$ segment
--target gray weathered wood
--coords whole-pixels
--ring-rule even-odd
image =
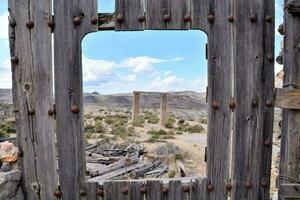
[[[277,88],[276,91],[276,101],[275,103],[276,107],[287,109],[295,109],[299,110],[300,108],[300,89],[289,89]]]
[[[234,65],[235,69],[235,78],[234,94],[236,101],[236,107],[234,113],[233,158],[232,177],[233,186],[231,199],[236,200],[242,199],[247,200],[260,199],[269,200],[269,196],[271,165],[272,139],[273,131],[274,79],[274,1],[270,0],[254,0],[252,1],[236,1],[234,13],[235,13],[234,29],[235,29],[234,37],[235,45],[234,49],[235,57]],[[256,16],[256,20],[250,19],[251,16]]]
[[[145,0],[146,4],[145,6],[146,8],[146,29],[151,30],[158,30],[167,29],[167,23],[165,23],[163,19],[165,14],[168,14],[169,10],[168,4],[168,0]]]
[[[123,31],[121,30],[128,31],[134,31],[143,30],[145,25],[145,21],[143,22],[138,21],[138,17],[142,16],[146,17],[144,15],[144,0],[116,0],[116,9],[115,13],[116,19],[118,15],[119,15],[123,16],[124,20],[123,22],[119,22],[118,23],[117,18],[115,22],[117,31]]]
[[[282,184],[281,186],[280,184],[280,189],[282,198],[283,200],[294,199],[292,200],[300,199],[300,184]]]
[[[159,180],[148,180],[146,183],[147,190],[146,197],[145,195],[146,200],[161,200],[162,198],[162,182]]]
[[[300,110],[284,109],[283,114],[281,145],[280,166],[280,180],[279,184],[291,183],[287,179],[283,177],[289,177],[293,179],[299,180],[300,164],[300,122]],[[298,48],[299,44],[299,34],[300,20],[299,16],[295,16],[288,12],[288,10],[285,10],[284,17],[284,25],[285,31],[283,56],[284,58],[284,84],[285,88],[290,89],[300,89],[300,56]],[[285,0],[285,5],[292,3],[299,3],[299,1]],[[281,195],[282,191],[279,188],[279,199],[281,199]]]
[[[18,62],[12,62],[13,84],[13,97],[16,121],[17,138],[19,148],[23,155],[20,162],[21,164],[23,187],[26,199],[39,200],[54,199],[53,193],[57,185],[55,157],[55,148],[53,122],[52,117],[48,115],[48,109],[52,107],[53,103],[52,82],[52,58],[51,31],[47,24],[48,20],[52,18],[52,9],[51,0],[36,1],[36,0],[27,1],[9,0],[9,4],[10,22],[15,21],[16,25],[9,28],[10,50],[12,57],[17,56]],[[34,24],[33,29],[28,29],[25,24],[31,20]]]
[[[85,186],[85,153],[83,131],[83,116],[82,64],[81,41],[85,35],[98,29],[97,24],[91,24],[92,18],[97,18],[97,0],[64,0],[66,1],[54,0],[55,29],[54,33],[55,59],[55,99],[56,103],[57,131],[58,156],[60,183],[60,188],[62,192],[62,199],[70,199],[75,200],[80,199],[80,192]],[[81,21],[80,25],[75,25],[73,21],[75,17],[79,17]]]
[[[207,199],[206,180],[207,179],[198,178],[200,179],[196,179],[192,186],[191,193],[191,200],[205,200]]]
[[[191,13],[192,17],[191,28],[193,29],[202,30],[205,32],[209,31],[208,30],[208,26],[209,26],[207,18],[209,14],[210,14],[212,9],[210,9],[209,4],[210,6],[209,1],[211,0],[191,0]]]
[[[93,183],[90,182],[86,183],[86,189],[87,191],[86,200],[97,200],[96,189],[96,184],[95,182]]]

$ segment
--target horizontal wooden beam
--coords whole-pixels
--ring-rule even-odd
[[[300,109],[300,89],[292,89],[276,88],[276,97],[275,106],[280,108],[287,109]]]
[[[101,30],[115,30],[115,16],[114,18],[115,14],[113,13],[98,13],[98,28],[99,32]]]
[[[284,200],[293,199],[300,199],[300,184],[283,184],[279,187],[281,188],[282,196]]]

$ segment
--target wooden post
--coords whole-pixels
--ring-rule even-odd
[[[167,119],[167,95],[166,93],[162,93],[161,95],[160,102],[160,125],[164,125],[166,123]]]
[[[53,117],[48,114],[48,110],[52,108],[53,102],[52,73],[52,55],[51,30],[47,24],[52,18],[52,8],[51,0],[27,1],[9,0],[9,19],[10,23],[9,30],[10,49],[12,65],[13,95],[14,109],[16,120],[16,127],[22,175],[23,188],[26,196],[25,199],[40,200],[47,200],[56,199],[53,194],[57,186],[55,152],[55,144],[53,122]]]
[[[133,94],[133,102],[132,117],[132,121],[135,122],[139,120],[140,108],[140,92],[138,92],[134,91]]]
[[[85,155],[84,138],[83,115],[82,63],[82,59],[81,42],[84,36],[89,33],[97,30],[97,0],[54,0],[54,13],[55,19],[54,44],[55,50],[54,54],[55,66],[55,93],[57,128],[58,158],[60,185],[63,200],[77,200],[84,196],[86,190],[85,183]]]
[[[289,0],[285,0],[284,26],[284,30],[285,34],[284,39],[284,56],[283,54],[284,62],[284,82],[283,87],[286,89],[300,89],[300,41],[299,35],[300,19],[297,15],[299,14],[300,2],[299,0],[295,1]],[[279,185],[293,183],[289,181],[292,179],[299,180],[300,164],[300,118],[300,110],[288,109],[283,109],[283,116],[281,144],[280,162]],[[279,187],[279,199],[284,199],[283,194],[282,187]],[[294,13],[298,10],[298,12]]]

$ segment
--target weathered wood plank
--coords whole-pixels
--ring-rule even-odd
[[[130,182],[126,181],[112,181],[110,182],[105,182],[104,185],[104,192],[105,190],[104,200],[131,200],[132,198],[131,199],[132,194],[130,192]]]
[[[90,32],[97,31],[97,4],[97,0],[65,0],[67,1],[54,0],[54,7],[55,22],[54,41],[55,49],[54,53],[55,59],[55,99],[56,103],[57,131],[58,157],[60,184],[60,188],[62,192],[62,199],[70,199],[75,200],[80,199],[80,192],[85,186],[85,159],[85,155],[83,131],[83,116],[82,64],[81,41],[85,35]]]
[[[208,15],[212,13],[212,7],[210,10],[209,3],[210,0],[191,0],[191,13],[192,17],[191,28],[194,29],[202,30],[206,32],[208,31],[208,19],[207,21]]]
[[[290,89],[276,88],[276,99],[275,106],[280,108],[289,109],[300,109],[300,89]]]
[[[133,200],[144,200],[145,195],[147,187],[146,189],[146,187],[145,182],[141,181],[131,181],[130,184],[129,192],[130,194],[130,199]]]
[[[289,183],[287,179],[282,177],[290,177],[297,180],[299,179],[300,165],[300,122],[300,110],[283,109],[283,115],[281,144],[280,167],[280,185],[282,184]],[[285,30],[284,45],[284,85],[286,89],[300,89],[300,56],[299,52],[295,46],[299,44],[300,37],[299,36],[300,18],[289,13],[287,8],[285,9],[284,18],[284,26]],[[285,0],[285,6],[286,6],[292,3],[299,3],[299,1]],[[282,191],[279,188],[279,199],[282,199],[281,196]]]
[[[169,0],[168,5],[169,3],[169,13],[171,17],[170,23],[169,21],[167,24],[167,28],[170,30],[186,30],[190,29],[191,25],[192,18],[191,13],[191,4],[190,0]]]
[[[146,182],[147,192],[145,198],[147,200],[161,200],[163,196],[162,191],[162,182],[158,180],[150,180]]]
[[[246,200],[261,199],[268,200],[269,196],[271,163],[272,141],[273,127],[274,83],[274,2],[270,0],[262,1],[258,0],[244,2],[236,1],[235,6],[235,31],[234,35],[235,45],[235,83],[234,92],[236,100],[236,107],[234,113],[235,123],[233,141],[233,158],[232,179],[233,183],[232,196],[233,200],[245,199]]]
[[[116,0],[116,7],[115,16],[116,31],[123,31],[121,30],[128,31],[134,31],[143,30],[145,25],[145,20],[144,7],[144,0]]]
[[[86,192],[87,190],[86,200],[97,200],[96,189],[96,183],[94,182],[89,182],[87,183],[86,184]]]
[[[158,30],[167,29],[167,24],[168,23],[164,22],[164,17],[169,11],[168,0],[145,0],[146,4],[145,6],[146,8],[146,29],[151,30]]]
[[[206,183],[206,179],[204,179],[198,178],[200,179],[196,179],[194,183],[192,184],[191,195],[191,200],[206,200],[207,198],[207,192],[206,188],[207,184]]]
[[[10,50],[12,59],[13,85],[13,98],[15,111],[18,146],[23,155],[21,159],[21,164],[23,187],[26,199],[39,200],[54,199],[53,193],[57,185],[55,157],[55,146],[53,122],[53,118],[48,115],[48,109],[52,107],[53,103],[52,82],[52,54],[51,31],[47,24],[48,20],[51,20],[52,14],[52,9],[51,0],[37,1],[27,1],[21,2],[17,0],[9,0],[8,5],[9,9],[11,26],[9,28]]]
[[[281,187],[280,188],[282,197],[283,200],[287,200],[288,198],[293,199],[300,199],[300,184],[283,184],[279,186]]]

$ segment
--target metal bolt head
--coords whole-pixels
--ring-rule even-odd
[[[48,21],[47,25],[48,23],[48,27],[49,27],[53,30],[55,26],[55,22],[53,20],[49,20],[51,21]]]
[[[146,194],[147,190],[145,186],[142,186],[140,189],[140,193],[142,194]]]
[[[55,112],[51,107],[48,111],[48,115],[51,116],[53,116]]]
[[[216,110],[220,108],[220,106],[219,102],[214,101],[212,104],[212,108],[216,109]]]
[[[31,116],[35,114],[35,111],[33,109],[29,109],[28,111],[28,115],[32,115]]]
[[[232,184],[231,183],[227,183],[226,185],[226,189],[227,191],[231,191],[232,189]]]
[[[267,21],[265,22],[271,23],[273,21],[273,17],[269,15],[267,15],[265,19]]]
[[[266,102],[266,106],[269,107],[273,107],[273,100],[269,100]]]
[[[209,13],[207,20],[208,18],[208,20],[211,24],[214,23],[215,19],[214,15],[210,14]]]
[[[122,190],[122,194],[127,195],[128,193],[128,188],[126,187],[125,186]]]
[[[285,35],[284,26],[283,24],[279,25],[278,30],[278,31],[281,35]]]
[[[191,20],[191,14],[189,13],[188,15],[187,13],[184,17],[184,22],[190,22]]]
[[[232,109],[233,110],[236,106],[236,104],[234,100],[232,98],[229,102],[229,106],[231,110]]]
[[[104,192],[102,188],[97,188],[96,191],[96,195],[102,197],[104,196]]]
[[[91,22],[93,25],[97,25],[98,23],[98,18],[96,17],[92,17]]]
[[[77,26],[81,24],[81,19],[78,15],[77,17],[74,17],[73,20],[73,24]]]
[[[11,19],[10,17],[9,21],[9,25],[11,28],[15,28],[16,26],[16,20],[15,19]]]
[[[118,14],[116,18],[116,19],[118,23],[122,23],[124,20],[124,16],[120,14]]]
[[[28,29],[32,29],[34,26],[34,22],[32,21],[27,21],[29,22],[25,22],[27,23],[25,24]]]
[[[80,190],[80,196],[85,196],[87,194],[86,189],[84,189],[84,188]]]
[[[251,23],[252,22],[256,22],[257,20],[257,16],[255,15],[251,15],[250,18]]]
[[[164,186],[162,190],[163,194],[167,195],[165,194],[168,194],[169,190],[169,188],[165,187]]]
[[[18,64],[19,60],[17,56],[12,56],[11,59],[11,63],[16,64]]]
[[[78,111],[80,111],[78,106],[77,105],[73,105],[71,108],[71,112],[76,114],[80,112]]]
[[[182,188],[181,188],[184,193],[186,193],[190,192],[190,187],[188,186],[182,186]]]
[[[54,192],[54,196],[58,198],[61,198],[62,194],[63,193],[59,190],[57,190]]]
[[[24,154],[22,150],[20,150],[18,151],[18,155],[21,159],[24,155]]]
[[[233,21],[234,23],[234,17],[235,16],[232,15],[228,16],[228,21],[232,23]]]
[[[171,20],[171,16],[169,14],[165,14],[163,19],[165,23],[172,21]]]
[[[283,63],[283,57],[284,56],[281,55],[277,56],[276,61],[279,65],[282,65]]]
[[[249,189],[253,186],[252,185],[250,182],[246,182],[245,185],[246,188]]]
[[[274,60],[274,56],[272,54],[268,54],[267,57],[267,59],[271,64]]]
[[[143,23],[145,20],[145,16],[143,15],[139,15],[138,17],[138,21],[141,23]]]
[[[207,191],[211,192],[212,191],[214,190],[214,186],[212,184],[208,184],[210,185],[207,185]]]
[[[268,181],[266,179],[262,179],[260,183],[261,186],[265,188],[266,187],[268,186]]]

